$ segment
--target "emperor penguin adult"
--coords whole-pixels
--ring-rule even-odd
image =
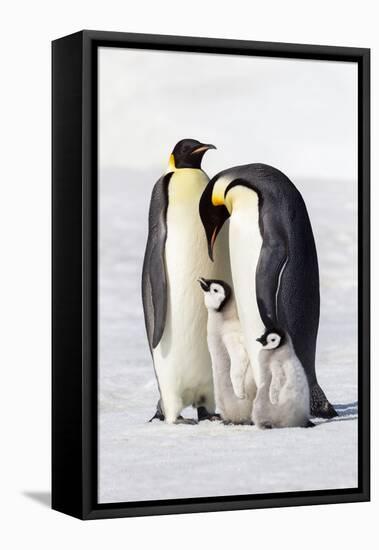
[[[211,360],[207,345],[207,313],[204,307],[202,292],[197,282],[199,272],[212,280],[216,274],[230,281],[227,229],[214,252],[214,264],[207,255],[207,243],[199,213],[199,201],[210,179],[200,167],[204,153],[216,146],[191,139],[183,139],[176,144],[171,154],[167,173],[158,180],[152,191],[149,214],[149,228],[142,275],[142,295],[146,329],[160,395],[155,417],[168,423],[195,423],[194,419],[186,419],[181,416],[182,409],[191,405],[197,408],[198,420],[216,419],[214,391]]]
[[[207,237],[209,254],[211,258],[217,237],[225,221],[230,217],[229,236],[230,261],[237,307],[246,346],[256,382],[259,388],[259,344],[256,340],[264,331],[279,327],[289,334],[296,354],[306,373],[310,390],[311,415],[328,418],[338,415],[318,384],[315,369],[316,343],[318,330],[320,304],[318,260],[311,224],[303,198],[293,183],[279,169],[263,164],[248,164],[224,170],[212,178],[202,196],[200,203],[200,213]]]

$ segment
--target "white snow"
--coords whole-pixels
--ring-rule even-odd
[[[150,191],[160,173],[159,168],[150,173],[135,173],[121,169],[103,169],[100,174],[100,252],[99,273],[100,277],[99,400],[99,502],[110,502],[341,488],[357,486],[357,247],[356,183],[344,181],[295,181],[306,201],[314,230],[319,257],[321,280],[321,318],[317,357],[317,371],[320,384],[342,416],[332,421],[318,421],[316,428],[259,431],[254,427],[228,426],[207,421],[195,426],[168,426],[161,422],[146,422],[154,413],[158,392],[145,334],[140,293],[140,281],[147,226],[147,215]],[[187,409],[184,414],[193,417],[195,411]]]

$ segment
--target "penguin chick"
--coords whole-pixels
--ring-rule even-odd
[[[308,382],[304,369],[296,355],[289,335],[279,330],[266,330],[264,334],[256,340],[262,344],[262,348],[259,354],[259,377],[260,383],[254,404],[252,421],[260,428],[306,427],[314,425],[309,421],[310,409],[310,396]]]
[[[204,301],[208,311],[207,334],[208,346],[212,361],[212,366],[215,390],[216,405],[224,421],[237,424],[251,424],[252,406],[256,391],[252,370],[249,365],[249,359],[243,343],[243,338],[235,303],[230,286],[223,281],[200,278],[198,280],[204,293]]]

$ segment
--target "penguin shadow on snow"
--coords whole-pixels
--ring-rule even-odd
[[[358,417],[358,400],[353,402],[344,404],[335,404],[334,407],[338,415],[336,417],[329,419],[317,419],[317,425],[333,422],[339,422],[356,420]]]
[[[357,417],[358,415],[358,401],[353,402],[345,404],[337,404],[334,406],[340,418],[341,417]]]

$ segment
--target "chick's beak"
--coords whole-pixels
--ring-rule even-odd
[[[206,292],[209,291],[209,283],[203,278],[201,277],[196,280],[200,283],[202,289]]]

